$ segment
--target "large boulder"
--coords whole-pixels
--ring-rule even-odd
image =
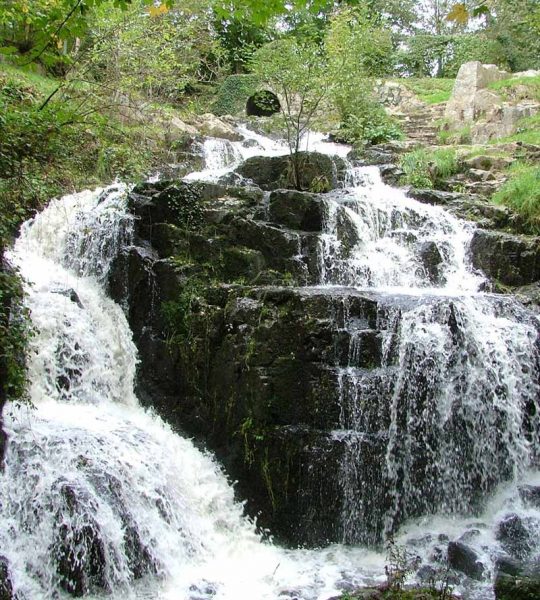
[[[10,576],[9,571],[8,561],[4,556],[0,556],[0,600],[13,600],[13,590]]]
[[[515,514],[510,514],[499,523],[496,535],[503,549],[511,556],[520,560],[527,559],[536,546],[536,541],[534,533],[535,527],[535,523],[528,519],[523,519]]]
[[[500,103],[499,95],[487,89],[490,83],[507,78],[509,75],[494,65],[484,65],[477,61],[471,61],[463,64],[460,68],[456,79],[451,97],[446,106],[445,117],[454,123],[471,123],[477,120],[479,116]]]
[[[269,215],[272,221],[290,228],[316,232],[321,231],[323,226],[324,210],[324,206],[319,196],[315,194],[306,192],[301,192],[293,190],[279,190],[272,193],[270,197],[269,210]]]
[[[409,195],[418,201],[423,203],[442,206],[448,211],[459,218],[470,221],[475,221],[481,227],[485,229],[500,229],[510,227],[516,228],[520,223],[518,216],[507,207],[497,205],[476,194],[466,194],[458,192],[452,192],[429,189],[409,189]]]
[[[423,107],[424,103],[411,91],[404,85],[398,82],[379,79],[375,81],[374,88],[374,95],[381,104],[383,104],[390,113],[400,113],[418,109]]]
[[[498,572],[496,576],[494,588],[495,596],[495,600],[538,600],[540,597],[540,574],[537,570],[536,573],[520,574],[510,574],[503,572]]]
[[[299,152],[298,156],[300,167],[300,188],[316,192],[326,192],[337,187],[344,175],[345,165],[341,159],[314,152]],[[288,156],[279,156],[275,157],[253,157],[246,160],[237,170],[240,175],[251,180],[265,190],[275,190],[279,188],[290,188],[295,187],[293,173],[292,158]]]
[[[480,580],[484,579],[484,567],[477,554],[470,546],[460,541],[453,541],[448,544],[448,563],[452,568],[465,574],[473,579]]]
[[[540,110],[540,104],[533,101],[527,101],[516,104],[498,103],[494,104],[484,111],[485,115],[483,120],[473,125],[471,129],[471,138],[474,143],[486,143],[493,139],[509,136],[515,133],[521,119],[535,115]]]
[[[506,102],[493,90],[489,89],[490,83],[509,78],[509,74],[494,65],[484,65],[477,61],[462,64],[459,70],[451,97],[446,106],[445,115],[451,129],[460,129],[466,126],[471,126],[471,136],[473,143],[485,143],[493,139],[509,136],[515,133],[520,119],[534,115],[540,110],[540,104],[535,101],[523,101]]]
[[[216,116],[210,113],[206,113],[194,119],[195,126],[201,134],[206,136],[226,139],[230,141],[242,141],[243,137],[233,126]]]

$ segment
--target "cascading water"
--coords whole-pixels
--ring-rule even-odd
[[[348,366],[337,368],[341,403],[341,427],[333,435],[345,444],[341,478],[343,498],[342,530],[344,542],[376,543],[393,532],[404,520],[431,514],[463,515],[480,513],[490,495],[502,482],[511,482],[516,505],[517,489],[539,464],[538,445],[540,438],[540,352],[538,319],[510,297],[481,293],[485,279],[471,267],[467,254],[474,226],[459,221],[439,207],[427,206],[408,198],[403,191],[384,185],[375,167],[358,167],[350,170],[348,188],[327,195],[325,230],[319,241],[319,272],[322,286],[350,286],[367,291],[379,300],[376,330],[381,333],[379,365],[375,369],[363,363],[364,345],[373,341],[344,308],[343,329],[350,337]],[[482,538],[483,547],[493,551],[497,544]],[[538,529],[540,515],[536,511],[533,520],[532,530]],[[540,553],[540,546],[535,542],[532,554]],[[481,552],[479,541],[474,548]]]
[[[435,287],[450,292],[475,292],[484,279],[473,272],[466,259],[466,253],[473,231],[472,226],[456,219],[439,207],[424,205],[407,197],[403,191],[386,185],[382,181],[377,167],[358,167],[351,170],[347,190],[333,193],[326,203],[326,228],[320,240],[321,283],[327,285],[344,285],[365,288],[402,288],[409,293],[419,288]]]
[[[288,552],[261,541],[253,524],[242,516],[243,506],[234,501],[234,492],[214,460],[171,431],[161,420],[140,408],[132,390],[137,356],[123,311],[105,296],[102,286],[116,249],[130,240],[133,219],[125,212],[126,187],[116,185],[103,192],[85,192],[52,201],[46,210],[24,226],[11,257],[28,283],[28,302],[36,332],[30,364],[31,398],[36,410],[7,406],[4,423],[9,437],[4,475],[0,478],[0,545],[17,598],[29,600],[87,594],[117,598],[219,598],[223,599],[297,597],[312,599],[329,597],[344,576],[358,584],[381,571],[380,556],[362,550],[352,551],[337,547],[322,551]],[[355,574],[356,564],[367,565],[362,574]]]
[[[131,243],[132,220],[125,210],[126,188],[115,185],[104,192],[85,192],[52,202],[44,212],[25,225],[11,257],[29,283],[28,300],[36,330],[30,366],[32,410],[6,407],[5,424],[9,437],[5,472],[0,481],[0,544],[17,597],[27,600],[89,594],[96,598],[277,599],[325,600],[343,587],[383,580],[384,556],[358,547],[340,545],[317,551],[287,551],[260,540],[216,462],[140,407],[132,390],[137,358],[124,313],[103,292],[108,268],[119,247]],[[533,531],[540,523],[540,512],[528,500],[526,483],[539,485],[540,474],[535,472],[538,437],[539,356],[537,320],[511,299],[476,293],[484,279],[468,265],[467,248],[473,229],[438,208],[421,205],[382,183],[375,168],[351,169],[347,188],[326,196],[326,226],[318,244],[321,286],[355,286],[381,299],[376,328],[381,331],[379,368],[364,365],[365,331],[345,309],[341,326],[350,338],[348,366],[337,368],[341,401],[341,428],[333,434],[345,444],[341,478],[344,500],[342,520],[344,542],[375,542],[406,518],[414,518],[396,536],[397,543],[408,543],[427,565],[440,551],[444,541],[466,535],[490,571],[494,555],[505,548],[492,527],[513,512],[525,519]],[[206,141],[206,170],[188,177],[215,180],[249,156],[283,154],[286,146],[240,127],[245,142]],[[344,156],[348,150],[312,135],[309,148]],[[493,597],[489,588],[472,586],[464,595],[472,599]],[[486,497],[502,482],[496,493],[486,505]],[[382,461],[369,464],[378,451]],[[540,549],[532,544],[530,555],[537,555]]]

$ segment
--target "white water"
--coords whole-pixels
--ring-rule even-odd
[[[217,138],[208,138],[203,145],[203,153],[205,161],[205,168],[201,171],[194,172],[186,176],[186,180],[216,181],[222,176],[232,171],[246,159],[256,156],[281,156],[289,153],[289,148],[284,140],[274,140],[253,131],[244,126],[238,126],[238,132],[244,137],[243,141],[234,142]],[[345,157],[349,151],[348,147],[327,141],[326,136],[315,132],[308,132],[302,140],[300,149]]]
[[[287,551],[261,540],[233,497],[233,490],[214,460],[171,431],[159,418],[140,409],[132,389],[137,357],[122,310],[107,298],[101,286],[118,247],[130,241],[131,222],[124,209],[125,190],[120,186],[104,199],[99,192],[85,192],[56,201],[23,229],[12,255],[30,285],[28,302],[37,331],[30,363],[31,395],[36,411],[7,407],[5,420],[9,439],[5,473],[0,482],[0,548],[10,564],[14,588],[27,600],[65,596],[66,584],[56,566],[70,545],[77,564],[93,560],[102,565],[85,584],[90,591],[108,587],[112,598],[207,599],[327,599],[344,586],[384,581],[385,556],[359,547],[335,545],[324,550]],[[402,453],[397,415],[410,363],[418,374],[426,357],[436,357],[432,373],[458,387],[436,386],[434,419],[445,429],[457,391],[462,394],[478,446],[472,452],[483,475],[501,467],[490,453],[497,441],[491,409],[494,404],[505,419],[502,434],[509,453],[503,460],[513,479],[471,516],[459,496],[459,488],[446,488],[450,506],[438,515],[407,522],[395,539],[412,547],[427,564],[440,544],[439,534],[455,539],[474,528],[471,544],[482,556],[489,571],[500,548],[492,527],[511,510],[540,524],[540,514],[518,498],[515,481],[540,484],[540,474],[529,469],[535,449],[522,434],[521,420],[528,401],[539,396],[534,378],[536,327],[512,307],[499,308],[475,293],[484,278],[469,267],[466,254],[473,229],[437,208],[425,206],[382,184],[374,168],[364,168],[351,173],[350,189],[327,196],[327,225],[320,244],[321,284],[328,286],[343,284],[378,291],[457,298],[460,324],[470,337],[464,380],[460,380],[452,337],[435,303],[380,315],[388,321],[383,357],[390,368],[397,361],[396,377],[387,382],[392,395],[386,477],[394,480],[410,459],[415,430],[422,425],[412,410],[404,435],[409,452]],[[285,153],[284,145],[241,128],[248,143],[209,140],[205,146],[207,169],[190,178],[218,179],[250,155]],[[334,433],[337,438],[356,439],[362,435],[362,389],[355,363],[360,352],[352,321],[343,325],[351,335],[350,365],[342,370],[343,400],[342,429]],[[354,442],[343,466],[344,490],[349,489],[344,516],[352,541],[363,516],[354,485],[358,458]],[[426,241],[435,242],[442,258],[437,281],[429,278],[417,249]],[[343,156],[348,149],[312,136],[310,148]],[[402,481],[395,501],[405,503],[420,490]],[[464,593],[471,599],[492,597],[489,588],[470,584]],[[393,328],[399,327],[399,344],[392,352]],[[443,473],[449,485],[457,481],[451,469]],[[449,469],[455,448],[447,447]],[[347,243],[342,228],[349,229]]]
[[[422,204],[406,196],[405,191],[383,184],[378,167],[358,167],[350,171],[349,186],[345,192],[334,192],[326,202],[327,210],[325,231],[320,240],[321,282],[327,285],[341,285],[399,291],[410,293],[417,289],[426,294],[426,288],[437,288],[447,294],[477,291],[484,278],[472,270],[465,256],[474,230],[472,225],[458,220],[440,207]],[[435,277],[427,271],[422,256],[422,248],[431,248],[438,253],[441,262]]]
[[[270,599],[298,593],[300,598],[327,598],[335,592],[345,572],[348,580],[359,583],[381,575],[381,557],[368,551],[334,547],[321,551],[286,551],[261,541],[252,523],[242,516],[243,507],[234,500],[233,489],[214,460],[171,431],[159,418],[141,409],[133,393],[136,353],[123,312],[106,296],[100,285],[113,256],[109,248],[129,236],[130,219],[124,211],[125,191],[122,187],[100,203],[100,192],[85,192],[51,202],[45,211],[26,224],[11,256],[28,282],[28,303],[36,330],[30,362],[31,398],[36,410],[6,408],[5,425],[9,438],[5,472],[0,481],[0,546],[10,565],[14,589],[27,599],[54,598],[70,585],[56,567],[70,545],[78,563],[95,560],[103,564],[83,586],[89,593],[98,586],[110,589],[117,598],[164,598]],[[361,574],[353,574],[361,562],[365,566]],[[84,248],[84,261],[77,249]],[[134,582],[134,574],[145,578]]]

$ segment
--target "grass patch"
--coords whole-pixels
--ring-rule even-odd
[[[396,81],[404,85],[423,101],[429,104],[436,104],[448,101],[452,92],[455,80],[442,78],[403,78]]]
[[[49,94],[58,87],[59,81],[53,78],[41,74],[35,71],[31,66],[18,68],[6,63],[0,63],[0,85],[2,81],[13,80],[22,86],[26,85],[32,87],[34,91],[46,97]]]
[[[418,188],[433,188],[446,179],[459,172],[460,168],[456,150],[452,148],[443,148],[432,152],[425,149],[419,149],[402,155],[400,162],[400,167],[405,173],[401,180],[401,183],[411,185]]]
[[[512,135],[502,139],[494,141],[494,143],[509,142],[519,142],[536,145],[540,145],[540,113],[533,116],[522,118],[518,123],[516,133]]]
[[[520,163],[516,163],[509,171],[510,176],[507,182],[493,195],[492,200],[497,204],[506,205],[522,216],[530,231],[536,234],[540,234],[540,166],[536,165]]]
[[[498,92],[505,100],[523,100],[528,99],[540,101],[540,76],[535,76],[533,77],[519,77],[506,79],[491,83],[489,88]]]

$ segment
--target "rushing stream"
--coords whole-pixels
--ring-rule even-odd
[[[428,565],[445,541],[465,536],[487,566],[485,583],[468,582],[461,590],[470,599],[493,597],[488,583],[502,542],[496,538],[496,525],[510,513],[519,515],[533,532],[540,530],[540,511],[527,503],[524,484],[540,485],[540,473],[532,470],[538,454],[539,373],[538,320],[510,298],[478,293],[485,280],[469,266],[467,251],[473,229],[436,207],[422,205],[382,183],[375,168],[351,168],[346,188],[327,195],[325,229],[319,240],[320,286],[354,286],[390,298],[411,297],[410,307],[390,302],[378,318],[385,333],[383,369],[370,380],[358,365],[359,341],[354,339],[355,319],[344,320],[343,326],[352,336],[348,365],[340,369],[341,428],[332,433],[348,443],[342,467],[344,544],[318,550],[286,550],[260,538],[217,463],[139,405],[133,391],[137,355],[123,311],[103,291],[108,269],[119,248],[131,242],[132,220],[126,211],[126,188],[121,185],[53,200],[39,216],[25,224],[11,256],[28,283],[28,302],[36,332],[30,364],[32,410],[10,406],[5,408],[5,427],[9,437],[5,471],[0,480],[0,553],[10,565],[11,579],[19,600],[49,599],[90,592],[90,597],[196,600],[249,600],[278,599],[324,600],[350,586],[384,581],[385,556],[357,543],[370,543],[371,527],[360,518],[370,500],[362,460],[365,434],[375,423],[386,427],[384,477],[397,492],[383,515],[389,532],[396,513],[412,517],[396,536],[397,542],[409,545]],[[216,179],[250,156],[284,154],[284,145],[241,128],[249,143],[210,139],[204,144],[205,169],[187,179]],[[349,150],[313,135],[309,148],[344,157]],[[371,415],[368,404],[378,405],[382,396],[392,398],[386,414]],[[419,444],[431,460],[415,466]],[[436,489],[422,489],[426,476]],[[425,255],[436,256],[430,269]],[[93,597],[95,589],[110,591]],[[529,551],[538,556],[539,545]]]

